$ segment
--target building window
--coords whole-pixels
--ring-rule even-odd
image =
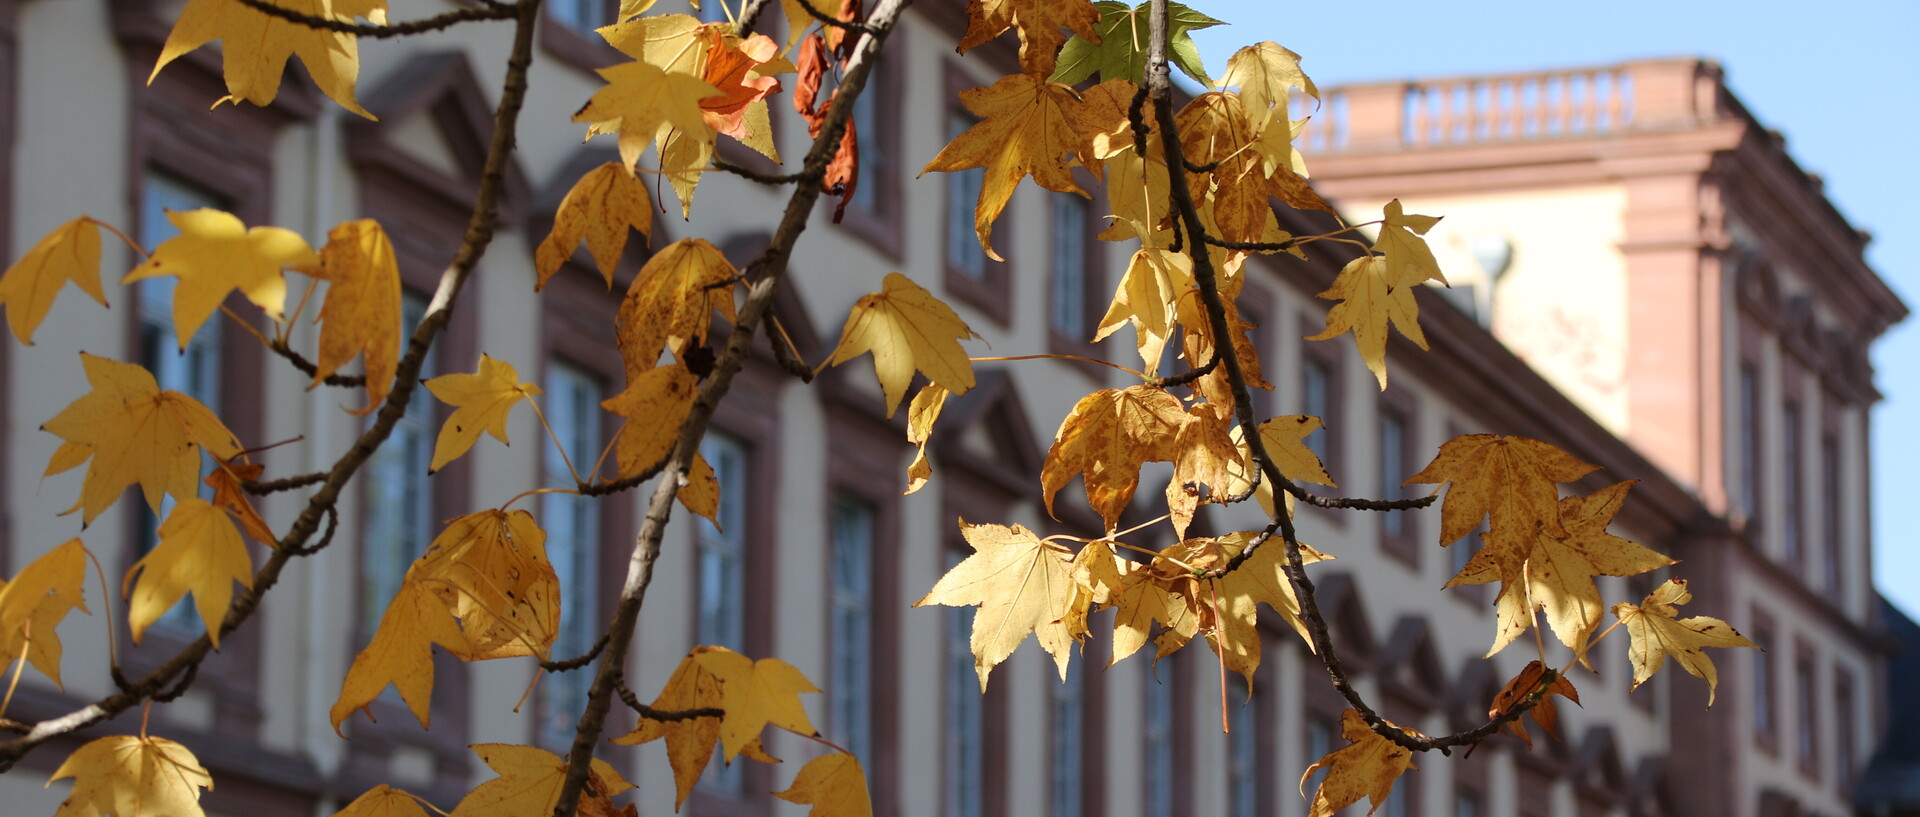
[[[948,817],[982,817],[982,781],[984,743],[982,697],[970,642],[976,607],[948,607],[946,611],[946,623],[944,687],[946,726],[946,750],[943,784],[944,814]],[[948,569],[965,558],[959,551],[949,551]]]
[[[547,0],[545,6],[553,21],[583,36],[593,36],[596,29],[614,22],[606,0]]]
[[[1835,788],[1842,793],[1850,793],[1854,782],[1855,764],[1855,727],[1857,714],[1855,710],[1853,680],[1845,670],[1835,667],[1835,721],[1836,727],[1834,752]]]
[[[1337,350],[1323,345],[1309,344],[1301,358],[1300,413],[1321,418],[1324,425],[1307,436],[1303,441],[1318,457],[1329,474],[1337,481],[1341,480],[1339,459],[1340,451],[1337,427],[1329,427],[1326,423],[1337,423],[1342,395],[1340,387]],[[1328,518],[1341,519],[1343,515],[1335,514]]]
[[[1810,660],[1803,658],[1796,662],[1795,675],[1797,709],[1796,728],[1796,755],[1802,769],[1811,774],[1817,770],[1817,712],[1818,702],[1814,666]]]
[[[1087,328],[1089,279],[1087,236],[1089,207],[1085,201],[1071,194],[1050,195],[1052,222],[1052,254],[1049,277],[1049,329],[1074,341],[1086,341],[1091,335]]]
[[[1250,691],[1243,677],[1230,677],[1226,694],[1229,720],[1227,772],[1228,817],[1256,817],[1261,813],[1258,792],[1262,774],[1258,746],[1256,703],[1248,698]]]
[[[880,84],[878,74],[870,73],[866,86],[854,101],[852,120],[858,144],[856,187],[848,203],[849,208],[876,215],[883,205],[881,192],[888,146],[878,137],[883,126],[878,112]]]
[[[1084,708],[1082,661],[1071,661],[1066,681],[1050,686],[1049,817],[1080,817],[1083,810],[1082,787],[1083,768],[1082,731]]]
[[[748,451],[742,440],[717,430],[709,430],[701,444],[701,452],[711,466],[720,492],[715,524],[704,520],[696,522],[697,580],[697,641],[700,645],[719,646],[745,652],[745,545]],[[737,797],[745,793],[743,763],[722,764],[716,747],[716,757],[698,785],[706,791]]]
[[[831,605],[829,716],[829,736],[858,757],[867,758],[871,742],[873,574],[873,558],[876,513],[871,504],[843,496],[833,500],[830,519]]]
[[[217,415],[220,411],[221,331],[226,322],[218,317],[207,323],[181,348],[172,315],[172,300],[178,278],[165,276],[140,280],[136,285],[140,361],[153,375],[160,389],[182,392],[203,404]],[[164,175],[149,173],[142,182],[138,242],[150,252],[179,233],[167,216],[167,212],[225,207],[216,197]],[[137,503],[139,517],[137,547],[142,556],[158,545],[158,526],[175,505],[175,497],[165,495],[158,515],[145,502]],[[157,626],[188,636],[196,631],[196,616],[185,597],[156,621]],[[211,489],[201,486],[201,496],[211,498]]]
[[[1401,484],[1410,474],[1406,464],[1410,430],[1408,420],[1400,410],[1391,406],[1382,405],[1379,414],[1378,462],[1379,466],[1379,497],[1383,499],[1399,499],[1405,490]],[[1410,536],[1410,523],[1408,514],[1390,512],[1380,515],[1382,535],[1390,539],[1398,539]]]
[[[361,640],[370,640],[389,602],[397,593],[406,572],[435,536],[435,519],[432,483],[428,473],[435,436],[435,414],[432,397],[419,389],[383,445],[366,462],[367,508],[361,555]],[[427,299],[409,290],[402,299],[402,344],[425,314]],[[438,344],[428,354],[420,376],[424,379],[435,375]]]
[[[1334,751],[1334,739],[1338,732],[1337,724],[1323,715],[1315,714],[1309,716],[1305,736],[1306,760],[1310,766]],[[1305,778],[1301,788],[1310,799],[1328,774],[1324,767],[1316,770],[1311,775]]]
[[[1453,813],[1453,817],[1482,817],[1483,811],[1480,797],[1476,792],[1463,790],[1455,793]]]
[[[562,661],[588,652],[605,624],[599,605],[600,501],[572,494],[541,494],[539,521],[547,535],[547,553],[563,592],[560,624],[550,653]],[[574,486],[574,470],[591,468],[603,446],[600,405],[605,389],[599,378],[582,369],[553,361],[547,366],[542,400],[544,414],[560,446],[545,445],[542,466],[547,486]],[[593,671],[585,668],[552,676],[541,683],[537,737],[541,746],[558,750],[571,745],[579,715],[584,709]]]
[[[1151,815],[1168,815],[1174,812],[1174,780],[1176,775],[1174,747],[1174,731],[1175,691],[1172,682],[1155,677],[1154,662],[1144,662],[1146,669],[1143,712],[1143,774],[1145,813]]]
[[[1849,505],[1842,485],[1843,477],[1840,446],[1836,436],[1829,434],[1823,437],[1821,447],[1821,471],[1825,536],[1825,540],[1820,546],[1824,570],[1823,577],[1830,599],[1836,604],[1844,603],[1846,585],[1844,572],[1846,563],[1845,510]]]
[[[985,170],[980,167],[946,173],[947,206],[945,223],[946,247],[945,256],[948,269],[976,282],[984,282],[987,276],[988,259],[974,229],[974,214],[984,184]],[[954,111],[950,116],[948,124],[949,140],[956,138],[974,125],[972,118],[960,111]]]
[[[1742,363],[1739,373],[1739,432],[1742,442],[1739,459],[1740,473],[1739,482],[1741,510],[1751,518],[1760,507],[1763,474],[1762,445],[1763,441],[1759,376],[1755,366],[1750,363]]]
[[[1761,737],[1765,745],[1772,745],[1775,728],[1774,703],[1774,683],[1771,662],[1771,628],[1755,626],[1753,640],[1760,649],[1750,654],[1752,663],[1753,726],[1755,733]]]
[[[1801,411],[1798,403],[1789,402],[1785,405],[1782,416],[1782,507],[1783,521],[1781,533],[1782,556],[1790,567],[1797,568],[1802,564],[1803,511],[1802,448]]]

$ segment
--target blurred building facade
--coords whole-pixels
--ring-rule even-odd
[[[1864,243],[1705,63],[1685,59],[1560,72],[1333,89],[1304,137],[1316,186],[1362,222],[1388,198],[1446,218],[1431,238],[1455,287],[1418,293],[1430,353],[1394,339],[1391,388],[1381,393],[1347,341],[1313,344],[1344,250],[1250,261],[1243,305],[1275,388],[1258,410],[1326,417],[1313,443],[1346,495],[1390,495],[1450,436],[1485,431],[1545,439],[1604,469],[1577,489],[1640,479],[1614,531],[1680,558],[1699,614],[1725,617],[1769,649],[1719,653],[1719,699],[1673,668],[1633,692],[1623,637],[1608,643],[1555,741],[1490,740],[1469,758],[1427,758],[1382,810],[1393,815],[1843,815],[1889,709],[1868,512],[1869,344],[1905,310],[1860,258]],[[705,449],[723,489],[722,528],[676,519],[657,569],[627,677],[647,699],[695,642],[791,660],[827,692],[808,703],[822,732],[863,755],[880,815],[1302,815],[1294,781],[1337,741],[1340,701],[1296,636],[1271,629],[1251,704],[1232,688],[1223,735],[1219,672],[1199,646],[1152,666],[1143,655],[1109,667],[1096,640],[1063,685],[1033,647],[1022,648],[980,696],[967,643],[969,610],[908,609],[965,550],[956,518],[1087,534],[1100,526],[1064,492],[1055,523],[1036,501],[1047,436],[1082,394],[1123,383],[1105,368],[1053,361],[982,366],[979,387],[950,404],[933,441],[934,482],[909,498],[899,495],[911,449],[859,361],[806,386],[782,372],[768,352],[737,380]],[[164,210],[214,206],[321,241],[336,222],[373,216],[395,237],[414,317],[458,243],[488,131],[509,29],[490,23],[405,41],[362,44],[361,98],[379,123],[341,113],[292,76],[273,107],[206,106],[224,94],[213,52],[186,56],[145,86],[174,5],[148,0],[0,0],[1,236],[9,260],[75,213],[88,212],[151,247],[168,236]],[[513,417],[510,448],[488,441],[429,480],[425,469],[444,411],[423,394],[348,497],[334,544],[296,566],[181,700],[154,710],[150,732],[186,742],[215,775],[210,814],[327,815],[376,782],[392,782],[448,806],[488,772],[465,746],[489,741],[563,746],[584,678],[550,677],[512,714],[535,669],[525,662],[440,663],[430,733],[391,700],[335,737],[325,714],[402,573],[447,519],[568,478],[529,412]],[[1007,263],[986,259],[971,234],[977,174],[916,174],[969,117],[954,95],[1016,69],[1007,39],[956,58],[960,3],[924,2],[894,36],[861,113],[862,183],[839,226],[818,217],[798,246],[776,313],[805,360],[825,359],[848,307],[889,271],[904,271],[951,302],[997,354],[1071,352],[1127,361],[1132,344],[1086,344],[1125,264],[1129,249],[1096,241],[1102,204],[1021,187],[995,233]],[[67,296],[29,347],[0,351],[5,571],[78,534],[116,576],[150,545],[154,521],[138,502],[123,502],[88,528],[48,512],[77,489],[77,474],[41,478],[57,441],[35,428],[86,390],[75,351],[137,361],[218,411],[249,446],[301,439],[259,455],[270,478],[321,470],[360,427],[358,394],[315,390],[238,326],[216,323],[178,353],[163,285],[111,289],[112,312]],[[469,372],[484,351],[544,388],[544,411],[573,462],[590,461],[618,426],[594,405],[622,388],[611,318],[645,251],[631,246],[612,292],[581,262],[533,296],[532,254],[566,189],[612,152],[569,121],[616,55],[588,33],[616,4],[584,0],[550,5],[496,241],[430,367]],[[1302,536],[1340,558],[1315,570],[1341,655],[1390,718],[1434,734],[1481,721],[1493,693],[1526,661],[1517,649],[1480,661],[1492,631],[1491,592],[1439,588],[1465,560],[1467,544],[1437,549],[1438,513],[1362,515],[1304,510]],[[549,497],[535,507],[568,594],[557,653],[583,652],[617,591],[643,500],[639,492],[596,504]],[[658,218],[651,246],[705,236],[739,262],[764,242],[784,193],[728,177],[703,183],[690,221]],[[64,626],[66,690],[27,679],[7,716],[32,722],[109,692],[103,612],[124,608],[96,597]],[[711,771],[686,808],[692,815],[804,813],[771,797],[815,747],[777,735],[768,748],[786,764]],[[39,786],[77,741],[46,746],[0,780],[9,814],[51,814],[66,789]],[[660,749],[611,747],[603,754],[636,781],[642,815],[671,814],[674,787]],[[200,627],[191,614],[162,621],[137,650],[118,635],[122,665],[149,669]],[[805,131],[777,96],[776,137],[787,156],[803,152]],[[1636,599],[1664,575],[1601,582],[1608,600]],[[283,524],[301,501],[283,494],[262,509]],[[137,260],[109,246],[108,271]],[[1328,225],[1283,215],[1298,234]],[[86,735],[138,728],[129,717]]]

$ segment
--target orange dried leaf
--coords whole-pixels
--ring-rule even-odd
[[[260,543],[272,547],[278,547],[277,538],[255,508],[242,484],[242,480],[255,480],[263,473],[264,465],[229,461],[220,464],[202,481],[214,490],[213,504],[226,510],[247,534]]]
[[[1629,658],[1634,667],[1634,687],[1644,683],[1661,667],[1666,657],[1671,656],[1690,674],[1707,681],[1709,685],[1709,707],[1713,701],[1717,680],[1716,668],[1704,651],[1705,647],[1740,647],[1761,648],[1720,619],[1703,616],[1677,620],[1677,606],[1691,602],[1686,580],[1671,579],[1657,588],[1638,605],[1621,603],[1614,606],[1613,613],[1620,619],[1630,635]]]
[[[392,243],[379,224],[370,218],[343,223],[333,229],[319,255],[321,265],[311,274],[330,283],[318,318],[322,325],[316,355],[316,372],[309,388],[317,385],[355,357],[363,355],[368,407],[352,413],[366,415],[384,402],[392,386],[403,341],[402,285]]]
[[[1489,709],[1489,719],[1498,718],[1509,712],[1541,686],[1549,671],[1540,660],[1531,662],[1497,694]],[[1556,731],[1557,712],[1550,696],[1561,695],[1579,705],[1578,691],[1565,676],[1555,673],[1552,681],[1546,683],[1547,691],[1538,703],[1526,713],[1553,739],[1560,740]],[[1531,748],[1530,736],[1521,720],[1517,719],[1502,727]]]
[[[82,365],[94,390],[75,401],[41,427],[67,441],[52,457],[46,474],[60,473],[91,459],[74,509],[83,509],[83,524],[88,524],[115,501],[125,488],[138,482],[150,507],[157,513],[165,494],[182,500],[195,497],[202,447],[218,458],[229,459],[241,453],[237,439],[207,407],[183,393],[160,390],[152,374],[140,366],[82,353]]]
[[[873,809],[865,775],[857,759],[849,753],[834,753],[815,758],[803,767],[788,790],[773,793],[776,797],[797,804],[812,805],[807,817],[871,817]]]
[[[1124,389],[1099,391],[1081,399],[1059,428],[1042,470],[1043,497],[1051,515],[1055,494],[1077,474],[1083,475],[1089,503],[1111,528],[1130,504],[1138,486],[1140,466],[1147,462],[1178,460],[1185,453],[1177,441],[1190,418],[1180,401],[1166,390],[1143,384]]]
[[[195,605],[216,650],[220,641],[220,629],[233,595],[233,582],[252,588],[252,562],[238,530],[226,512],[197,497],[180,500],[157,529],[159,544],[131,567],[123,580],[123,595],[132,586],[128,609],[132,640],[138,644],[147,628],[190,591],[194,594]]]
[[[1023,72],[1045,78],[1054,72],[1058,53],[1068,38],[1061,29],[1069,29],[1087,41],[1097,44],[1103,40],[1095,28],[1101,15],[1090,0],[969,0],[967,8],[968,24],[956,50],[962,54],[993,39],[1010,27],[1017,27],[1020,41],[1019,56]]]
[[[423,384],[436,398],[455,407],[437,437],[428,473],[433,473],[471,449],[483,431],[507,444],[506,422],[511,409],[528,396],[542,394],[542,389],[530,382],[518,382],[515,367],[483,354],[474,374],[449,374],[427,380]]]
[[[349,33],[321,30],[260,12],[233,0],[189,0],[163,47],[149,80],[149,84],[168,63],[216,39],[221,40],[225,81],[229,96],[218,101],[244,101],[264,107],[274,102],[288,58],[298,55],[307,73],[321,91],[343,107],[369,119],[375,118],[354,99],[358,70],[357,37]],[[305,15],[351,23],[357,15],[377,24],[386,23],[385,0],[273,0],[274,4]]]
[[[172,297],[172,313],[180,350],[184,350],[196,332],[234,289],[277,320],[282,314],[287,286],[282,270],[287,267],[312,268],[322,262],[303,238],[284,228],[259,226],[249,229],[237,217],[222,211],[205,208],[188,211],[166,211],[167,218],[181,233],[154,249],[152,256],[123,277],[122,284],[163,276],[174,276],[180,279]]]
[[[643,266],[626,293],[616,318],[617,341],[631,383],[639,373],[655,367],[664,348],[682,358],[689,347],[702,344],[708,332],[712,313],[717,310],[730,323],[734,318],[733,282],[739,273],[718,248],[704,239],[683,239],[662,249]]]
[[[644,240],[650,240],[654,209],[644,183],[626,167],[618,163],[608,162],[587,173],[568,192],[558,207],[551,232],[536,249],[536,291],[540,290],[571,256],[580,242],[584,240],[597,268],[611,288],[619,258],[627,243],[630,229],[640,232]]]
[[[53,817],[98,817],[102,815],[164,815],[168,817],[205,817],[199,802],[201,791],[213,789],[212,778],[188,749],[170,739],[116,735],[96,739],[75,750],[55,771],[47,785],[68,777],[74,778],[74,788]]]
[[[87,613],[83,590],[87,553],[77,537],[57,547],[31,562],[9,581],[0,583],[0,653],[10,661],[18,658],[24,649],[27,660],[57,685],[61,687],[60,663],[63,651],[56,629],[68,612],[76,607]]]
[[[98,224],[86,216],[80,216],[51,231],[0,276],[0,305],[6,306],[10,329],[21,343],[31,345],[32,334],[50,310],[59,291],[69,280],[103,306],[108,305],[100,279],[101,248]]]
[[[906,276],[896,272],[885,276],[882,292],[863,295],[851,309],[840,340],[827,364],[838,365],[872,351],[876,373],[883,390],[889,418],[894,414],[916,371],[925,373],[930,380],[955,395],[971,389],[975,381],[972,366],[960,342],[976,336],[949,306]]]
[[[981,607],[975,615],[970,643],[984,693],[991,670],[1011,655],[1029,634],[1036,634],[1042,648],[1051,655],[1064,680],[1073,639],[1064,620],[1074,593],[1072,551],[1042,541],[1037,534],[1021,525],[968,524],[961,519],[961,533],[975,552],[946,573],[915,607],[931,604]]]

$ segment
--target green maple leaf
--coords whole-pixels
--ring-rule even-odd
[[[1099,45],[1075,35],[1064,46],[1058,57],[1058,67],[1051,80],[1075,85],[1097,72],[1103,80],[1119,78],[1140,82],[1144,76],[1148,38],[1148,2],[1133,8],[1115,0],[1094,3],[1101,16],[1095,28],[1101,39]],[[1168,5],[1169,21],[1169,59],[1187,75],[1206,86],[1214,85],[1204,68],[1197,47],[1189,35],[1190,31],[1225,24],[1175,1]]]

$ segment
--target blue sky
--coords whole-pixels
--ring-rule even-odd
[[[1193,7],[1232,24],[1194,33],[1211,70],[1217,73],[1234,48],[1271,39],[1301,54],[1307,74],[1324,86],[1362,81],[1612,63],[1642,57],[1701,56],[1719,61],[1735,94],[1761,122],[1786,134],[1789,152],[1805,170],[1822,175],[1830,198],[1853,223],[1875,235],[1867,259],[1915,311],[1920,311],[1920,237],[1907,227],[1914,214],[1908,194],[1920,189],[1920,92],[1906,72],[1920,49],[1920,3],[1909,0],[1819,3],[1621,0],[1569,13],[1538,2],[1384,3],[1277,3],[1270,0],[1188,0]],[[1874,350],[1879,387],[1886,396],[1874,419],[1876,585],[1910,615],[1920,615],[1920,523],[1904,512],[1917,503],[1905,493],[1907,467],[1920,460],[1920,317],[1891,331]]]

